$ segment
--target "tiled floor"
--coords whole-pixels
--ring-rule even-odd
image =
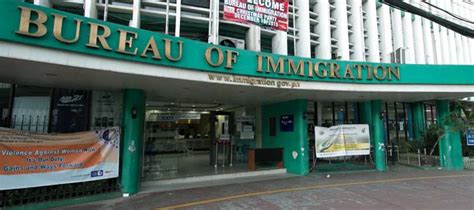
[[[356,172],[331,174],[331,176],[319,174],[311,174],[307,176],[290,177],[276,180],[268,180],[207,187],[200,187],[191,189],[160,192],[141,193],[129,198],[121,198],[66,208],[71,209],[155,209],[159,207],[168,207],[176,205],[181,205],[187,209],[338,209],[451,209],[474,209],[474,171],[451,172],[440,170],[423,170],[401,166],[392,166],[388,172]]]
[[[209,162],[209,152],[196,153],[186,155],[182,154],[175,154],[159,155],[155,156],[151,162],[145,162],[144,172],[145,176],[144,180],[158,180],[179,178],[211,175],[244,172],[248,171],[246,163],[240,162],[233,162],[232,167],[228,164],[224,165],[220,164],[216,167]]]

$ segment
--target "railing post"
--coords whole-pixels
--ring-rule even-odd
[[[421,154],[420,149],[417,150],[418,158],[418,165],[421,166]]]

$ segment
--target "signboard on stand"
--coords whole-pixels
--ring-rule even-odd
[[[71,183],[91,181],[118,177],[119,169],[119,157],[120,127],[112,127],[106,129],[65,134],[37,134],[15,130],[7,128],[0,128],[0,190],[5,190],[26,188]]]
[[[470,146],[474,146],[474,130],[468,130],[466,133],[466,137],[467,145]]]
[[[224,19],[229,21],[254,24],[262,27],[276,30],[287,31],[288,27],[288,9],[289,7],[288,0],[224,0]]]
[[[368,125],[364,124],[351,124],[349,125],[343,125],[333,126],[329,128],[315,126],[315,137],[316,157],[320,158],[331,157],[345,156],[356,155],[370,155],[370,138],[369,129]]]

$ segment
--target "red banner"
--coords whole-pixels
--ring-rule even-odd
[[[265,28],[269,28],[278,30],[287,31],[288,27],[288,0],[224,0],[224,19],[231,21],[245,23],[251,23]]]

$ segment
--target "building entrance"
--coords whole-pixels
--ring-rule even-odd
[[[147,105],[145,133],[145,146],[143,166],[143,179],[147,181],[222,174],[248,171],[246,162],[247,158],[247,149],[255,146],[255,107],[232,105],[187,103],[173,102],[149,102]]]

